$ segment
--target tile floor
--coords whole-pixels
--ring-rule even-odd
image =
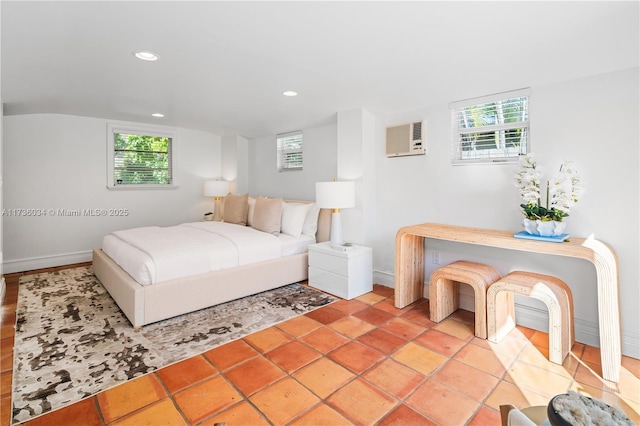
[[[520,408],[533,405],[545,405],[552,396],[571,389],[602,399],[623,409],[636,424],[640,424],[640,360],[624,357],[620,383],[614,384],[600,379],[600,356],[597,348],[577,343],[562,366],[547,362],[548,335],[520,326],[497,345],[473,336],[473,313],[460,310],[437,325],[429,320],[428,301],[423,300],[401,310],[394,308],[392,289],[376,285],[373,292],[349,301],[343,300],[144,376],[33,420],[28,425],[212,425],[223,422],[227,425],[434,425],[500,425],[499,406],[508,403]],[[0,425],[8,425],[10,420],[13,341],[18,274],[5,275],[7,290],[1,314],[1,342]]]

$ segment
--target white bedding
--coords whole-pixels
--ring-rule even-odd
[[[307,251],[307,246],[315,242],[315,238],[303,235],[299,239],[283,234],[276,236],[248,227],[221,222],[193,222],[170,227],[144,227],[114,232],[104,237],[102,250],[139,283],[145,285],[212,271],[258,262]]]

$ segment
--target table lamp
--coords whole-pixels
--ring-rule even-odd
[[[331,247],[343,246],[342,233],[342,227],[340,213],[340,208],[350,208],[355,206],[355,187],[354,182],[348,181],[343,181],[339,182],[336,181],[332,182],[316,182],[316,203],[319,208],[333,208],[331,224],[331,236],[330,243]]]
[[[217,180],[215,181],[206,181],[204,184],[204,196],[210,196],[215,198],[214,207],[214,214],[213,221],[220,221],[222,218],[219,204],[221,197],[226,196],[228,192],[229,188],[229,183],[226,181]]]

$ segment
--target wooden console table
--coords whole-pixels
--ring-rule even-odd
[[[432,223],[401,227],[396,236],[395,273],[395,308],[402,308],[423,297],[424,277],[424,239],[428,238],[514,250],[584,259],[590,261],[596,268],[600,344],[603,378],[618,383],[621,364],[621,342],[619,304],[619,285],[617,257],[614,251],[603,243],[593,238],[572,238],[566,242],[560,243],[518,239],[513,237],[513,232],[481,229]]]

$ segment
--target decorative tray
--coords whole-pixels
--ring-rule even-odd
[[[562,234],[555,236],[546,236],[534,235],[530,234],[525,231],[521,231],[514,234],[514,238],[525,239],[543,241],[559,243],[563,242],[569,238],[569,234]]]

